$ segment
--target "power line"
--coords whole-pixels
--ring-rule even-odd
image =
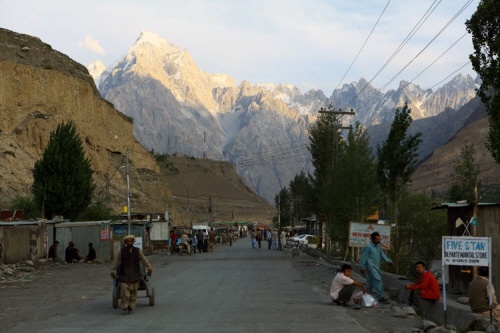
[[[352,67],[355,62],[358,58],[372,34],[374,30],[378,24],[381,18],[389,5],[391,1],[392,0],[389,0],[379,17],[368,36],[362,46],[355,58],[352,62],[347,70],[339,82],[337,86],[334,90],[334,91],[337,90],[340,85]]]
[[[412,79],[405,85],[402,87],[398,88],[398,90],[387,99],[391,99],[394,96],[400,92],[409,85],[431,67],[443,56],[461,40],[468,34],[466,33],[463,35],[456,41],[444,52],[438,57],[428,66]],[[382,93],[383,88],[380,88],[373,94],[358,108],[358,112],[361,112],[362,108],[369,104],[374,97],[381,93]],[[376,107],[372,110],[375,111],[377,110],[381,107]],[[434,86],[429,89],[431,89],[437,85],[434,85]],[[421,93],[418,97],[422,96],[422,94]],[[460,69],[464,67],[463,65]]]
[[[345,108],[353,102],[370,84],[383,70],[394,58],[410,40],[420,28],[437,7],[440,4],[441,0],[436,4],[437,0],[435,0],[427,10],[426,12],[409,33],[385,63],[372,78],[361,90],[360,92],[355,95],[351,101],[341,108]]]

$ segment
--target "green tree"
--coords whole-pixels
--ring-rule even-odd
[[[337,220],[336,227],[336,240],[346,241],[348,233],[349,223],[352,221],[362,222],[366,216],[374,211],[380,202],[379,197],[380,192],[377,181],[376,172],[376,161],[372,151],[369,145],[369,137],[362,126],[357,122],[354,128],[350,129],[346,135],[345,142],[341,147],[335,172],[338,176],[336,182],[336,188],[334,201]]]
[[[43,209],[45,217],[52,218],[56,215],[60,215],[66,218],[75,218],[89,206],[95,189],[95,184],[92,178],[93,172],[90,160],[85,157],[82,141],[76,131],[75,125],[71,121],[59,124],[56,130],[50,134],[50,139],[42,158],[35,163],[33,174],[34,180],[33,191],[36,204]]]
[[[289,188],[290,197],[293,211],[292,218],[294,222],[298,222],[300,218],[307,217],[311,216],[314,211],[314,198],[315,200],[313,184],[311,177],[302,170],[299,174],[298,174],[290,181]]]
[[[400,207],[398,210],[399,232],[399,240],[391,240],[391,252],[390,257],[393,258],[399,253],[399,269],[398,273],[407,276],[414,276],[414,265],[416,261],[423,260],[430,269],[432,262],[440,257],[442,236],[447,235],[448,230],[446,212],[445,210],[430,210],[429,208],[433,206],[432,199],[423,194],[410,194],[405,190],[401,195],[398,203]],[[395,233],[393,229],[393,237]]]
[[[481,184],[478,178],[480,173],[480,169],[475,160],[476,151],[474,143],[469,145],[466,143],[461,149],[460,154],[460,158],[454,161],[454,168],[452,176],[452,183],[450,187],[450,199],[453,201],[466,200],[470,203],[474,203],[474,191],[476,187],[479,189]]]
[[[16,197],[12,199],[9,208],[11,210],[23,210],[24,212],[25,219],[29,219],[36,218],[40,216],[40,209],[33,198],[32,197],[28,197],[16,196]]]
[[[275,207],[279,210],[280,216],[279,223],[281,227],[290,225],[291,219],[291,199],[290,192],[285,186],[275,197]]]
[[[336,164],[338,160],[338,153],[341,147],[343,141],[341,136],[339,119],[336,115],[328,113],[324,113],[319,115],[315,123],[310,126],[309,131],[309,144],[308,148],[312,157],[312,163],[314,168],[313,177],[314,199],[315,205],[314,209],[317,215],[325,218],[327,223],[326,234],[326,250],[329,250],[330,239],[335,238],[336,229],[335,220],[335,207],[334,194],[336,190],[336,181],[338,178],[335,173]],[[333,111],[331,104],[325,111]]]
[[[489,122],[490,126],[489,131],[488,141],[486,145],[496,162],[500,164],[500,96],[498,92],[500,88],[500,2],[497,0],[481,0],[476,11],[466,23],[467,31],[472,34],[472,39],[474,51],[470,58],[473,68],[479,75],[482,81],[481,85],[477,90],[478,95],[484,103],[489,116]]]
[[[389,199],[392,209],[390,214],[391,222],[396,225],[396,232],[395,243],[399,245],[398,204],[398,200],[404,191],[404,187],[410,180],[410,178],[416,166],[418,154],[417,150],[421,141],[420,137],[421,133],[410,135],[407,133],[412,121],[410,114],[411,111],[406,102],[402,109],[396,109],[394,120],[391,126],[387,140],[377,147],[378,164],[377,171],[380,186]],[[399,247],[396,247],[396,270],[398,270]]]

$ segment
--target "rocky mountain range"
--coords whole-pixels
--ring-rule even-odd
[[[156,34],[143,31],[135,43],[121,59],[105,70],[102,63],[96,62],[89,66],[102,97],[114,104],[116,108],[134,120],[134,135],[147,149],[169,154],[178,153],[198,157],[206,156],[210,158],[230,161],[236,169],[260,195],[271,201],[276,193],[283,187],[302,169],[311,170],[310,156],[307,150],[308,127],[315,121],[319,109],[331,103],[335,108],[353,109],[357,116],[342,120],[348,122],[358,121],[367,126],[378,125],[369,130],[374,144],[386,135],[396,107],[402,106],[405,101],[409,101],[413,119],[422,121],[419,127],[416,120],[413,128],[431,126],[433,131],[448,132],[438,140],[429,140],[430,146],[421,148],[421,158],[431,152],[437,143],[444,143],[460,129],[460,124],[451,123],[453,119],[463,119],[465,113],[456,113],[474,97],[477,82],[469,76],[458,75],[434,92],[402,80],[399,89],[381,93],[364,79],[344,85],[328,98],[322,90],[311,90],[302,94],[298,88],[289,84],[254,84],[244,81],[238,85],[231,76],[224,74],[210,74],[198,68],[188,52],[164,40]]]
[[[0,97],[0,209],[8,209],[15,196],[30,197],[30,188],[33,183],[32,170],[36,161],[41,158],[51,134],[61,122],[72,120],[83,142],[83,146],[95,172],[93,177],[97,186],[94,199],[103,201],[118,214],[126,203],[126,152],[129,151],[131,206],[132,212],[160,212],[169,211],[173,224],[189,224],[191,210],[194,223],[209,216],[212,222],[242,222],[255,221],[268,224],[275,210],[267,201],[260,197],[240,179],[231,164],[225,162],[176,157],[159,163],[154,156],[137,141],[133,134],[133,119],[119,112],[110,102],[102,98],[86,68],[37,38],[0,28],[0,86],[2,90]],[[104,66],[96,66],[91,73],[102,72]],[[206,208],[209,202],[212,212]]]

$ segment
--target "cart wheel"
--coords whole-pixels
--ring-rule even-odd
[[[154,288],[151,288],[151,291],[149,297],[149,304],[150,306],[154,306],[155,300],[155,292]]]
[[[113,294],[113,308],[116,308],[114,309],[118,308],[118,299],[117,292],[114,291]]]
[[[300,250],[304,252],[306,252],[306,251],[308,247],[306,244],[301,244],[300,246]]]

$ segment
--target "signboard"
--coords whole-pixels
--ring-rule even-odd
[[[464,237],[442,236],[442,261],[443,267],[442,271],[445,272],[445,267],[450,265],[467,266],[484,266],[489,268],[489,293],[493,294],[491,267],[491,253],[491,237]],[[446,313],[447,309],[446,294],[446,274],[443,274],[443,301],[445,320],[445,327],[446,325]],[[492,297],[489,298],[490,314],[490,325],[493,321],[492,310]]]
[[[115,225],[114,227],[113,225],[113,230],[114,240],[123,240],[124,236],[128,235],[128,226],[126,225]],[[137,237],[137,236],[141,236],[143,235],[143,231],[142,227],[133,225],[131,227],[131,234]]]
[[[444,236],[442,239],[442,256],[444,265],[477,266],[489,266],[490,260],[490,237],[451,237]]]
[[[109,230],[101,230],[100,235],[100,240],[103,241],[109,240],[110,236],[109,238]]]
[[[135,241],[133,246],[142,250],[143,248],[142,237],[135,237]]]
[[[349,242],[348,246],[355,247],[364,247],[372,241],[370,237],[373,232],[378,232],[381,236],[380,247],[384,250],[390,250],[391,225],[383,225],[367,223],[350,222],[349,235]]]

